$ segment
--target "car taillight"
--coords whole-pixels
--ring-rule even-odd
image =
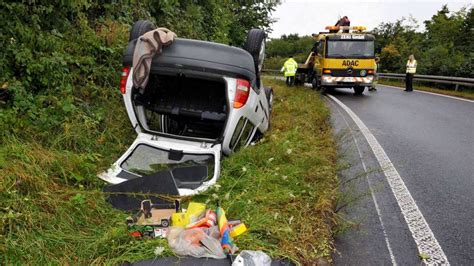
[[[374,74],[374,70],[373,69],[369,69],[367,72],[367,74]]]
[[[250,85],[249,81],[241,79],[238,79],[237,81],[235,98],[234,101],[234,108],[240,108],[245,105],[250,93]]]
[[[126,85],[130,70],[130,67],[124,67],[122,70],[121,78],[120,83],[120,90],[122,94],[125,94],[126,92]]]

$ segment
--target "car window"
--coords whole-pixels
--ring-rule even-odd
[[[248,120],[244,128],[240,139],[239,144],[237,148],[239,148],[245,145],[248,141],[254,128],[253,124],[249,121]]]
[[[246,119],[243,117],[241,117],[236,126],[230,142],[230,148],[232,149],[237,148],[234,146],[236,146],[239,136],[241,136],[241,133],[247,119]]]
[[[170,170],[176,167],[179,167],[205,165],[209,167],[209,169],[213,169],[214,165],[214,156],[209,154],[190,154],[184,153],[181,159],[177,160],[170,159],[168,151],[159,149],[145,144],[139,144],[132,152],[127,159],[122,162],[121,168],[130,172],[142,175],[149,175],[164,170]],[[212,174],[213,174],[213,171],[208,171]]]

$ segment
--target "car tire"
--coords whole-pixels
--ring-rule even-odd
[[[252,55],[255,67],[256,74],[260,73],[263,67],[263,63],[265,58],[265,31],[261,29],[251,29],[248,33],[246,41],[244,47],[244,49]]]
[[[358,86],[354,87],[354,94],[357,95],[362,95],[365,89],[365,87],[363,86]]]
[[[136,39],[147,32],[156,29],[156,26],[151,22],[147,20],[139,20],[134,23],[130,32],[129,41],[132,41]]]
[[[164,227],[168,227],[169,225],[169,221],[167,220],[162,220],[161,222],[161,226]]]
[[[271,115],[273,108],[273,103],[274,93],[272,88],[265,88],[265,92],[267,100],[268,100],[269,110],[269,116]]]

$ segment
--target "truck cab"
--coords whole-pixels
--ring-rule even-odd
[[[311,82],[314,89],[347,88],[353,88],[356,94],[362,94],[365,88],[372,86],[375,73],[374,36],[363,32],[366,27],[358,26],[349,27],[347,26],[326,26],[327,32],[322,32],[313,35],[315,43],[304,64],[299,64],[297,72],[297,80],[301,82]]]

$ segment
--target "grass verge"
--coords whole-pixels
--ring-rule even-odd
[[[415,90],[420,90],[424,91],[453,96],[474,100],[474,91],[470,90],[458,91],[441,89],[424,85],[418,82],[414,82],[413,86]],[[383,79],[379,79],[378,83],[384,85],[388,85],[400,87],[404,88],[406,86],[405,85],[404,81],[397,80]]]
[[[114,125],[112,120],[106,119],[111,134],[85,135],[91,140],[89,148],[78,151],[74,145],[61,146],[46,146],[9,135],[3,138],[0,150],[0,264],[113,264],[141,259],[153,258],[155,246],[165,246],[164,255],[172,255],[165,240],[156,239],[144,240],[135,240],[127,235],[124,220],[127,214],[114,210],[107,204],[101,191],[102,184],[95,178],[95,174],[104,168],[120,155],[127,145],[127,139],[134,135],[128,132],[119,138],[124,123]],[[272,128],[258,144],[241,150],[223,161],[221,178],[216,186],[191,200],[213,203],[219,198],[229,218],[239,218],[247,224],[249,232],[239,237],[235,243],[242,249],[260,249],[275,257],[286,257],[302,264],[313,264],[329,259],[334,247],[331,230],[336,222],[333,210],[337,195],[336,160],[336,150],[329,121],[329,112],[317,94],[303,87],[286,88],[281,81],[265,80],[265,84],[274,87],[275,99]],[[51,138],[69,139],[71,132],[88,132],[83,123],[70,124],[67,131],[55,131]],[[90,182],[78,182],[77,176],[86,176]],[[118,112],[111,107],[109,115],[113,118]],[[94,145],[96,138],[102,139],[102,145]],[[124,118],[123,114],[115,118]]]

